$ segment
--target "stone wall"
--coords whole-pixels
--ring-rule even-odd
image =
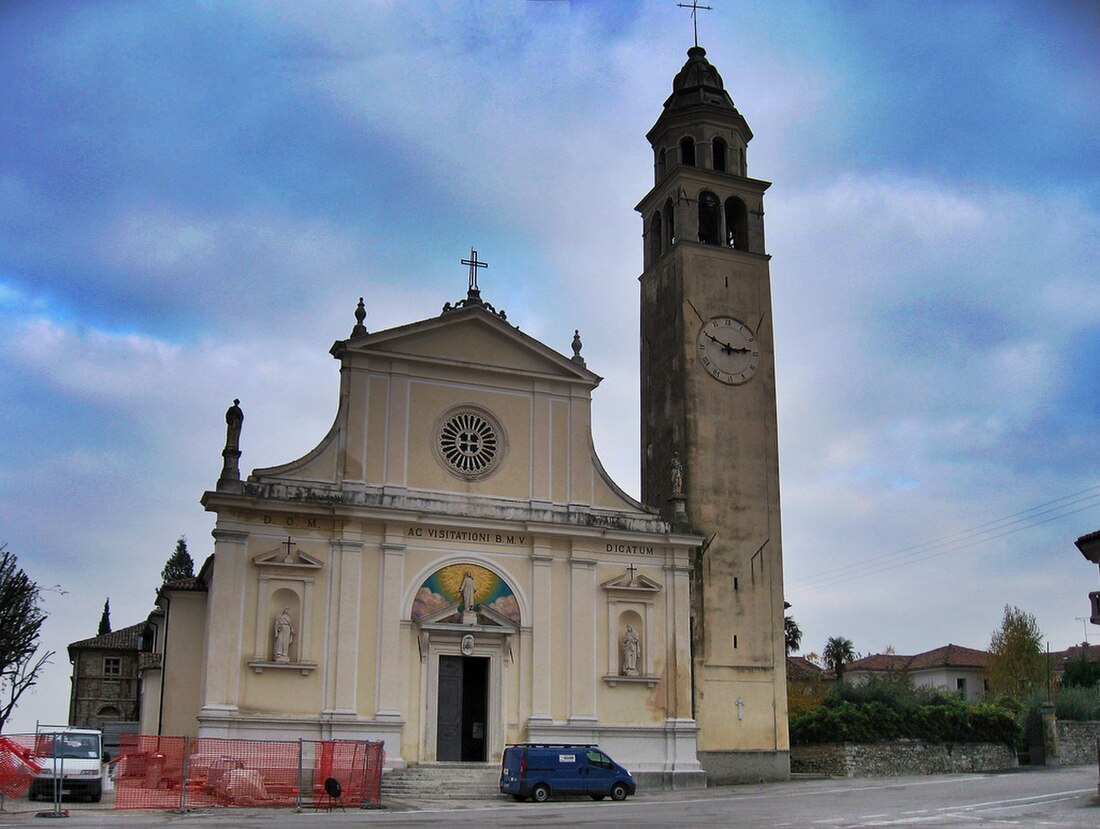
[[[791,773],[810,773],[841,777],[869,777],[993,771],[1017,767],[1015,752],[1003,744],[977,743],[933,744],[919,740],[900,740],[880,743],[850,743],[791,746]]]
[[[1057,757],[1053,759],[1057,765],[1093,764],[1098,763],[1098,739],[1100,739],[1100,721],[1057,721]]]

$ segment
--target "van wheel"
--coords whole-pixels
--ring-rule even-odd
[[[613,801],[622,801],[626,799],[628,793],[626,786],[622,783],[616,783],[611,787],[610,794]]]
[[[550,789],[544,784],[539,784],[532,789],[531,793],[531,797],[535,802],[542,803],[548,801],[550,794]]]
[[[605,795],[601,794],[592,794],[591,797],[594,801],[602,801],[605,797]]]

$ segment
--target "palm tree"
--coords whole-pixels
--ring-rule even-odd
[[[852,641],[844,637],[830,637],[827,642],[822,654],[824,661],[834,672],[838,682],[841,680],[845,664],[855,659],[855,654]]]
[[[785,649],[788,656],[799,649],[802,638],[802,632],[796,621],[790,615],[786,615],[784,619],[785,639]]]

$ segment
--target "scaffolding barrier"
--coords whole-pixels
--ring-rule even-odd
[[[180,809],[218,807],[360,807],[379,803],[384,752],[382,742],[328,740],[269,741],[236,739],[167,737],[148,735],[124,735],[116,775],[116,809]]]

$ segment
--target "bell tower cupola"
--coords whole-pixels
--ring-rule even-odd
[[[766,183],[753,181],[747,177],[747,146],[753,135],[745,119],[736,108],[717,69],[707,60],[704,47],[694,46],[688,50],[688,59],[674,79],[672,93],[664,103],[661,115],[646,136],[654,151],[654,191],[639,208],[643,214],[646,239],[645,267],[670,249],[679,238],[764,254],[762,211],[758,209]],[[663,198],[652,198],[660,190]]]

